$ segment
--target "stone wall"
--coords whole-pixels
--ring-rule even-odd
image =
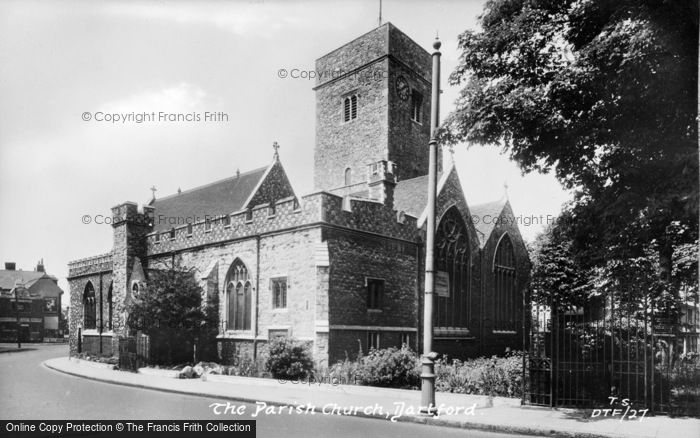
[[[390,330],[399,334],[390,336],[382,334],[382,345],[387,346],[400,346],[400,333],[415,333],[418,324],[417,291],[418,274],[416,268],[417,247],[415,243],[335,229],[324,230],[324,238],[328,243],[330,262],[329,293],[330,357],[331,363],[345,357],[345,353],[356,355],[360,344],[365,352],[368,332]],[[367,278],[384,280],[384,291],[381,309],[368,309]]]
[[[145,236],[153,230],[153,208],[148,206],[140,207],[136,203],[126,202],[112,208],[113,225],[113,246],[112,250],[113,278],[113,295],[114,305],[113,331],[120,336],[128,336],[128,330],[126,325],[127,315],[126,308],[131,291],[132,270],[145,259],[146,255],[147,242]]]
[[[350,168],[352,172],[351,184],[358,184],[366,180],[366,167],[369,163],[385,160],[393,161],[398,167],[397,173],[402,180],[427,174],[428,160],[426,148],[429,138],[431,63],[430,54],[388,22],[316,60],[316,69],[319,73],[316,88],[316,138],[314,183],[317,190],[328,190],[345,186],[345,170]],[[403,100],[398,97],[395,81],[400,75],[409,83],[409,96],[414,89],[423,96],[423,116],[421,122],[411,121],[411,99]],[[343,119],[343,103],[345,96],[357,96],[357,118],[349,121]]]
[[[268,172],[265,178],[257,189],[257,191],[249,201],[249,206],[252,207],[258,206],[263,204],[268,205],[272,203],[295,196],[286,174],[280,162],[276,160]]]
[[[388,88],[389,114],[389,159],[397,164],[397,175],[399,180],[404,180],[428,174],[428,145],[430,138],[430,124],[432,69],[432,63],[430,54],[403,33],[394,27],[390,25],[389,40],[389,52],[391,56],[389,64]],[[413,121],[412,116],[412,94],[415,90],[422,96],[421,115],[420,121]],[[401,99],[398,94],[396,85],[399,75],[409,84],[409,97],[405,100]]]
[[[351,184],[366,181],[367,164],[381,160],[388,160],[388,102],[386,94],[388,83],[389,62],[387,58],[380,58],[356,72],[326,84],[316,89],[316,140],[314,176],[314,187],[319,190],[331,189],[345,185],[345,169],[350,168],[352,173]],[[346,96],[357,95],[357,118],[347,121],[343,119],[343,101]],[[337,68],[347,69],[342,63]]]
[[[204,290],[213,283],[217,285],[219,297],[219,313],[222,324],[219,337],[222,347],[222,358],[230,362],[232,352],[258,353],[259,349],[255,344],[264,344],[269,338],[268,330],[285,330],[294,338],[311,341],[315,341],[315,324],[318,304],[317,289],[319,285],[315,263],[316,244],[321,242],[320,228],[305,228],[294,231],[251,237],[215,246],[197,247],[187,250],[178,251],[174,258],[177,266],[196,269],[198,279]],[[228,306],[226,291],[229,270],[237,258],[246,266],[252,286],[252,297],[251,329],[243,331],[228,330],[225,326],[228,316]],[[271,279],[281,277],[287,278],[287,309],[272,309]],[[150,267],[154,269],[166,268],[172,264],[173,254],[152,256],[148,261]],[[218,280],[213,282],[211,268],[216,268],[215,276]],[[323,311],[318,314],[323,318]]]
[[[286,231],[324,223],[406,239],[414,240],[419,233],[416,227],[416,219],[407,214],[403,223],[399,222],[396,211],[377,202],[357,199],[349,199],[344,203],[344,198],[329,193],[322,192],[304,196],[299,203],[291,198],[278,201],[275,215],[270,215],[266,206],[254,208],[250,217],[245,211],[232,214],[228,225],[222,220],[212,221],[208,227],[204,221],[193,223],[192,234],[188,233],[187,226],[175,228],[174,238],[169,238],[169,233],[149,233],[146,239],[146,253],[150,257],[193,249],[200,249],[210,245],[219,245],[264,234]]]
[[[69,344],[71,354],[78,354],[78,337],[79,327],[82,338],[82,351],[94,354],[99,354],[99,343],[87,340],[84,336],[99,335],[101,326],[103,335],[110,341],[103,341],[110,344],[112,333],[109,329],[109,306],[108,297],[109,289],[112,283],[112,263],[111,254],[107,254],[69,263],[69,274],[68,278],[70,307],[69,326]],[[95,292],[96,306],[96,328],[87,331],[84,326],[83,294],[88,283],[92,283]],[[116,316],[113,306],[112,322]],[[103,353],[107,354],[107,349],[103,347]],[[111,347],[108,352],[112,354]]]

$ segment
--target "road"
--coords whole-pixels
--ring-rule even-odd
[[[44,367],[41,363],[48,359],[67,355],[67,345],[38,345],[28,344],[22,346],[34,349],[20,352],[6,352],[0,354],[0,419],[9,420],[31,419],[38,420],[164,420],[175,419],[180,420],[195,419],[228,420],[249,418],[256,406],[248,404],[245,410],[247,415],[235,417],[217,416],[209,406],[213,403],[222,403],[221,399],[182,395],[122,386],[83,379],[63,374]],[[257,418],[257,437],[331,437],[335,438],[360,436],[364,438],[409,437],[512,438],[518,435],[502,434],[388,421],[376,419],[325,415],[274,415]]]

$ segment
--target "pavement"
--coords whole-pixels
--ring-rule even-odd
[[[673,438],[700,437],[700,418],[673,418],[665,416],[648,416],[629,419],[630,412],[622,419],[624,410],[616,415],[592,417],[592,411],[521,406],[518,399],[436,392],[436,404],[440,409],[440,415],[431,418],[420,414],[420,391],[325,383],[283,382],[272,379],[252,378],[232,376],[206,375],[198,379],[177,379],[173,371],[145,368],[136,373],[114,370],[113,366],[74,358],[62,357],[45,361],[44,365],[53,370],[84,378],[121,385],[175,393],[221,399],[218,408],[223,414],[226,409],[233,409],[234,401],[256,404],[261,416],[280,414],[291,409],[298,413],[318,412],[323,414],[336,413],[394,421],[418,423],[440,426],[538,436],[588,438],[598,437]]]

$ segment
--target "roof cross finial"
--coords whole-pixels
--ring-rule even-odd
[[[150,189],[152,192],[152,200],[155,200],[155,193],[157,190],[157,188],[153,185]]]
[[[275,141],[276,142],[273,142],[274,155],[274,159],[277,160],[279,159],[279,148],[280,148],[279,144]]]
[[[506,180],[505,179],[503,184],[504,190],[504,196],[507,200],[508,196],[508,188],[509,188],[508,184]]]

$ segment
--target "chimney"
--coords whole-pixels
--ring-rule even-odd
[[[16,263],[14,262],[5,262],[5,270],[16,270]]]
[[[43,258],[37,263],[36,270],[38,272],[44,272],[45,274],[45,267],[43,262]]]
[[[396,176],[395,165],[392,161],[381,160],[368,165],[368,180],[369,197],[380,201],[389,208],[393,208],[394,196],[394,191],[396,184]]]

